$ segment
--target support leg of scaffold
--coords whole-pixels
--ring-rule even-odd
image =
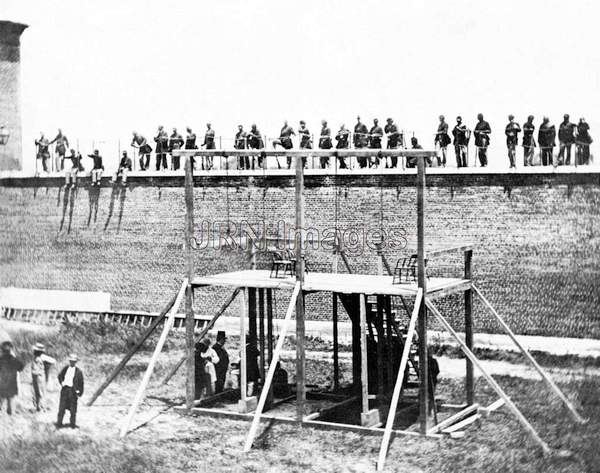
[[[388,449],[400,394],[402,390],[402,386],[411,346],[415,331],[416,323],[418,318],[420,306],[422,302],[422,290],[418,289],[412,315],[410,320],[406,339],[403,350],[398,373],[394,389],[386,423],[377,463],[377,471],[383,471]]]
[[[559,388],[525,348],[521,344],[514,333],[475,285],[472,285],[472,288],[488,309],[494,316],[517,347],[538,372],[542,378],[561,400],[566,406],[575,420],[582,424],[588,422],[577,411],[573,405]]]
[[[548,454],[551,452],[550,448],[520,411],[507,394],[502,389],[493,378],[483,367],[479,361],[472,352],[461,339],[451,326],[429,299],[425,298],[425,302],[428,307],[437,318],[443,326],[455,339],[465,354],[480,371],[490,385],[497,393],[525,429],[532,437],[541,448],[544,454]]]
[[[174,323],[175,317],[187,289],[188,283],[187,277],[183,282],[176,300],[170,311],[158,342],[136,394],[125,421],[120,432],[121,439],[126,435],[128,431],[136,411],[143,398],[144,393],[151,376],[158,357],[166,340],[168,334]]]
[[[292,315],[296,305],[296,300],[300,292],[301,283],[296,283],[290,301],[282,326],[269,368],[267,375],[254,416],[251,426],[244,448],[244,452],[248,452],[251,448],[255,438],[264,406],[266,402],[275,370],[283,345]]]

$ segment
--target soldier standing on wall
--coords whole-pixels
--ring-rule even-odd
[[[235,136],[234,145],[234,149],[246,149],[247,145],[247,134],[243,129],[243,125],[238,125],[238,130]],[[238,169],[250,169],[249,161],[248,156],[240,156],[238,159]]]
[[[383,129],[379,126],[377,117],[373,121],[373,126],[369,132],[369,148],[374,149],[381,149],[382,145]],[[380,158],[377,156],[373,156],[369,161],[369,167],[377,167],[380,162]]]
[[[467,127],[463,124],[461,116],[458,116],[456,120],[457,122],[452,132],[454,139],[454,143],[457,165],[457,167],[467,167],[467,157],[466,155],[468,143],[468,136],[467,138],[468,131]]]
[[[477,116],[478,122],[474,129],[475,141],[475,145],[477,148],[481,167],[486,167],[488,163],[487,158],[487,149],[490,143],[490,138],[491,130],[490,126],[488,122],[484,120],[483,114],[479,113]]]
[[[345,128],[345,124],[341,124],[340,128],[335,137],[336,141],[336,149],[348,149],[349,145],[349,134],[350,134],[349,130]],[[348,169],[344,157],[338,157],[339,165],[339,169]]]
[[[319,142],[319,149],[330,150],[333,146],[331,138],[331,131],[328,125],[326,120],[322,120],[321,123],[322,127],[321,128]],[[329,157],[320,157],[320,165],[323,170],[329,166]]]
[[[177,171],[180,167],[180,156],[176,156],[171,153],[175,150],[181,149],[184,143],[181,133],[180,135],[175,127],[173,130],[169,140],[169,151],[171,154],[172,170]]]
[[[207,129],[205,133],[204,141],[202,146],[207,150],[212,150],[216,149],[215,140],[215,133],[211,126],[211,122],[206,124]],[[205,161],[203,158],[202,169],[211,170],[213,166],[213,156],[207,156]]]
[[[56,171],[63,170],[64,168],[64,161],[69,143],[67,137],[63,134],[61,129],[58,129],[58,133],[56,137],[49,143],[51,144],[56,143],[55,151],[56,153]]]
[[[253,149],[264,149],[264,144],[262,136],[260,132],[257,128],[257,124],[252,124],[250,132],[248,132],[247,136],[247,140],[248,148]],[[253,155],[251,161],[251,165],[252,169],[255,169],[255,160]],[[259,156],[258,163],[259,168],[262,167],[262,158]],[[280,167],[279,162],[278,163],[278,167]]]
[[[354,147],[357,149],[365,148],[368,144],[368,130],[365,124],[361,123],[360,116],[357,116],[357,122],[354,128],[354,138],[353,136]],[[360,168],[364,168],[367,167],[367,158],[363,157],[358,157],[357,160]]]
[[[280,135],[278,139],[273,140],[273,147],[275,150],[277,145],[282,146],[286,150],[293,149],[293,144],[291,136],[296,134],[291,126],[289,126],[287,120],[285,120],[283,126],[280,131]],[[288,169],[292,168],[291,167],[292,158],[289,155],[286,160]],[[278,168],[280,166],[278,160]]]
[[[168,169],[166,154],[168,151],[168,140],[169,140],[167,132],[163,128],[163,126],[158,127],[157,135],[153,138],[156,143],[156,171],[160,171],[162,167],[162,169]]]
[[[520,126],[514,120],[514,115],[510,114],[508,117],[509,121],[505,128],[506,141],[508,150],[508,155],[510,163],[510,168],[516,168],[516,147],[518,143],[518,135],[521,131]]]
[[[534,116],[529,115],[526,123],[523,124],[523,139],[522,143],[524,150],[524,166],[533,166],[533,161],[534,152],[536,145],[534,137],[535,125],[533,124]]]
[[[576,125],[570,122],[568,114],[565,114],[563,122],[559,126],[558,136],[559,140],[559,145],[558,164],[570,165],[571,157],[571,150],[572,146],[575,142],[575,133]],[[566,158],[565,155],[565,150],[566,152]]]
[[[300,139],[300,149],[312,149],[312,141],[310,131],[306,127],[305,121],[301,120],[299,123],[300,127],[298,131]],[[307,156],[302,156],[303,167],[306,167]],[[289,167],[289,163],[291,162],[291,158],[288,157],[288,169]]]
[[[448,133],[448,125],[443,115],[440,115],[439,118],[440,123],[439,123],[436,135],[435,136],[434,145],[439,145],[442,154],[441,161],[439,155],[437,158],[439,166],[445,167],[447,162],[447,146],[451,143],[451,139]]]
[[[387,122],[384,128],[384,131],[387,137],[387,149],[396,149],[402,145],[401,140],[401,136],[396,125],[394,123],[392,118],[389,118],[385,121]],[[388,168],[388,167],[395,168],[397,167],[398,157],[393,155],[390,159],[391,163],[390,167],[388,163],[388,159],[386,156],[386,163],[385,167]]]
[[[94,150],[93,154],[88,155],[88,157],[92,158],[94,163],[91,172],[91,181],[92,181],[91,185],[95,185],[100,186],[101,184],[101,179],[104,168],[102,158],[98,150]]]
[[[197,138],[196,134],[192,131],[191,127],[187,127],[186,130],[185,150],[193,150],[198,148],[196,142]],[[195,168],[195,156],[190,156],[192,172]]]
[[[577,126],[577,136],[576,140],[577,148],[577,164],[590,164],[590,145],[593,141],[589,132],[589,126],[584,118],[580,118],[580,120]]]
[[[37,141],[36,139],[35,144],[37,147],[37,158],[42,160],[43,171],[48,173],[47,161],[50,157],[49,148],[49,142],[42,132],[39,139]]]
[[[151,147],[144,136],[134,131],[131,146],[138,149],[138,154],[140,169],[142,171],[149,169],[150,165],[150,155],[152,151]]]
[[[549,124],[549,118],[545,116],[538,132],[538,141],[541,151],[541,157],[542,165],[545,166],[553,165],[553,149],[555,145],[556,132],[554,125]]]

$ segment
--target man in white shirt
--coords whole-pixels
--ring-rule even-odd
[[[45,353],[45,346],[40,343],[36,343],[33,347],[33,360],[31,365],[32,383],[32,398],[34,407],[37,412],[44,410],[44,402],[48,378],[50,367],[56,363],[56,360]]]
[[[70,411],[70,428],[77,428],[76,422],[76,418],[78,398],[83,394],[84,386],[84,380],[82,371],[76,365],[78,359],[76,354],[69,355],[69,365],[64,367],[59,374],[58,378],[61,388],[58,416],[56,426],[60,429],[63,425],[62,423],[66,409]]]

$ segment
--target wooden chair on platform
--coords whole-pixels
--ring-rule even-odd
[[[271,278],[286,277],[287,275],[294,276],[295,272],[296,261],[291,259],[288,253],[289,250],[284,250],[282,251],[271,251],[271,269],[270,276]],[[284,271],[281,277],[280,275],[280,270]]]
[[[393,284],[408,284],[412,283],[417,282],[417,254],[413,254],[408,257],[400,258],[397,260],[393,275]],[[425,269],[427,269],[427,259],[425,259]]]

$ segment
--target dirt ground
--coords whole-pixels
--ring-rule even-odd
[[[325,431],[304,427],[264,423],[253,450],[245,455],[242,450],[249,426],[249,422],[205,417],[188,417],[174,412],[173,406],[182,402],[184,395],[184,375],[182,369],[167,387],[159,382],[182,354],[182,336],[170,340],[159,360],[146,397],[134,420],[133,430],[122,440],[118,434],[150,356],[155,339],[151,339],[117,379],[90,408],[84,405],[94,390],[121,358],[132,335],[121,328],[110,329],[94,327],[42,328],[28,324],[8,325],[1,327],[14,339],[18,353],[25,353],[34,340],[44,341],[50,354],[56,354],[61,367],[69,350],[78,351],[86,378],[86,392],[79,404],[78,422],[80,429],[55,429],[59,389],[54,370],[48,392],[46,411],[39,413],[33,412],[28,366],[21,376],[21,390],[15,415],[0,414],[0,471],[5,472],[255,472],[360,472],[373,471],[381,439],[380,435],[367,435],[342,431]],[[568,455],[543,457],[528,436],[505,408],[470,426],[464,439],[428,439],[396,435],[390,447],[386,472],[600,472],[598,444],[600,437],[600,372],[596,366],[559,367],[551,370],[553,378],[590,422],[582,426],[574,423],[568,413],[532,371],[524,365],[489,359],[483,362],[551,447]],[[442,356],[439,360],[442,376],[438,396],[449,402],[462,402],[464,360]],[[330,369],[331,354],[324,350],[309,352],[309,365],[325,371]],[[477,378],[477,402],[487,406],[497,398],[483,378]],[[284,352],[284,366],[293,371],[293,351]],[[348,355],[342,353],[344,372],[350,367]],[[318,381],[327,380],[328,373],[317,374]]]

